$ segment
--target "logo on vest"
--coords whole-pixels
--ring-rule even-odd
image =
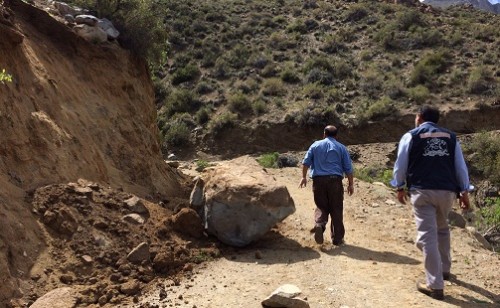
[[[450,155],[447,148],[447,143],[443,140],[436,138],[431,138],[431,139],[427,141],[427,144],[424,150],[423,156],[428,156],[432,157],[437,156],[448,156]]]

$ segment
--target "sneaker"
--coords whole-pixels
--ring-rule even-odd
[[[314,236],[316,243],[321,244],[323,244],[324,240],[323,235],[324,230],[322,226],[315,226],[314,231]]]
[[[443,300],[444,298],[444,294],[443,289],[432,289],[427,286],[424,282],[419,281],[416,286],[418,291],[431,297],[434,299],[439,300]]]
[[[450,272],[443,272],[443,280],[450,280],[451,276]]]

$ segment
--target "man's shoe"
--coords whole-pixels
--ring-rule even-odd
[[[443,289],[432,289],[428,287],[427,286],[424,282],[419,281],[418,283],[417,281],[417,289],[418,291],[431,297],[434,299],[439,300],[443,300],[444,298],[444,294]]]
[[[316,243],[321,244],[323,244],[324,240],[323,236],[324,228],[321,226],[315,226],[314,231],[314,236]]]
[[[450,272],[443,272],[443,280],[450,280],[451,276]]]
[[[340,240],[332,240],[333,245],[338,246],[342,246],[340,245],[344,244],[344,240],[342,239]]]

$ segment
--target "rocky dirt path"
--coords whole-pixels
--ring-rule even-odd
[[[445,285],[445,301],[436,301],[416,291],[415,281],[424,277],[421,253],[414,246],[415,230],[410,206],[396,204],[393,192],[382,184],[371,184],[355,180],[355,195],[345,197],[346,244],[340,247],[332,246],[326,235],[324,245],[316,244],[310,231],[313,224],[312,218],[314,206],[310,184],[304,189],[298,189],[301,171],[299,167],[267,170],[278,182],[286,185],[295,202],[297,211],[258,242],[242,249],[222,248],[222,258],[195,268],[192,277],[180,281],[162,280],[153,285],[139,301],[143,304],[147,303],[164,307],[261,307],[261,301],[282,284],[293,284],[299,287],[312,308],[339,307],[500,307],[500,260],[498,254],[484,249],[464,229],[452,228],[453,267],[451,272],[457,276]]]

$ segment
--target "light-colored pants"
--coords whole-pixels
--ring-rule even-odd
[[[440,190],[427,190],[418,189],[414,190],[410,190],[411,201],[417,228],[417,234],[416,245],[423,253],[427,287],[434,289],[444,289],[443,272],[450,272],[451,265],[450,244],[450,232],[447,220],[448,215],[456,198],[456,193],[450,191]]]

